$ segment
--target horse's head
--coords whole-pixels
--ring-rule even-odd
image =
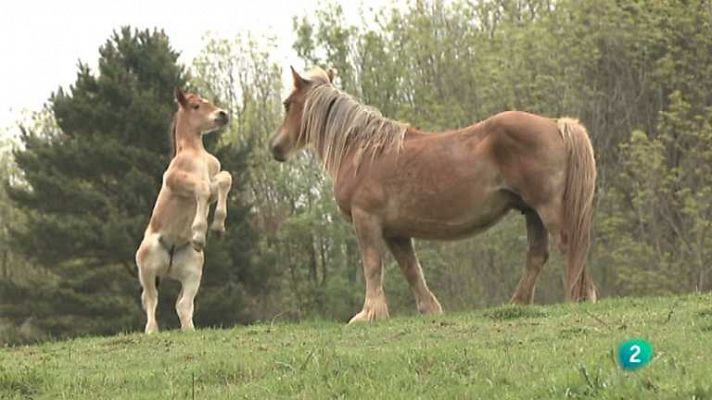
[[[180,107],[179,112],[182,116],[184,122],[190,130],[205,133],[211,132],[227,124],[229,119],[228,114],[225,110],[219,108],[213,104],[196,94],[184,92],[179,88],[176,88],[175,94],[175,98]]]
[[[302,76],[291,67],[293,82],[293,90],[283,103],[285,110],[285,116],[281,125],[274,134],[270,140],[270,145],[273,156],[278,161],[286,161],[291,154],[304,147],[306,143],[305,138],[301,133],[302,120],[307,94],[313,87],[325,84],[332,84],[335,74],[334,70],[325,71],[320,68],[316,68],[308,73],[306,77]]]

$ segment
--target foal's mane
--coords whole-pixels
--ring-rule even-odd
[[[173,116],[171,121],[169,139],[171,150],[170,159],[174,158],[177,152],[177,139],[176,134],[177,125],[176,121],[177,117],[177,111]]]
[[[355,163],[357,169],[365,154],[370,153],[372,159],[378,155],[388,153],[393,150],[397,151],[401,148],[408,125],[385,117],[376,109],[360,103],[350,95],[329,84],[323,84],[310,89],[306,96],[300,133],[307,144],[311,144],[322,160],[323,166],[333,177],[337,177],[346,154],[355,149]]]

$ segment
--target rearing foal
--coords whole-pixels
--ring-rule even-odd
[[[156,278],[167,277],[180,281],[182,288],[176,303],[176,310],[180,319],[182,331],[194,329],[193,322],[194,299],[200,284],[204,260],[203,249],[205,245],[209,204],[217,201],[213,222],[209,229],[220,233],[224,232],[227,213],[226,199],[232,184],[232,178],[228,171],[220,171],[220,162],[204,149],[202,135],[224,126],[228,121],[228,113],[196,95],[176,89],[175,97],[179,107],[173,118],[172,129],[173,157],[163,176],[163,182],[148,226],[143,239],[136,253],[136,261],[143,290],[142,301],[147,317],[145,332],[150,333],[159,331],[155,315],[158,298]]]
[[[384,117],[375,109],[365,106],[332,85],[333,73],[317,69],[303,77],[292,69],[294,89],[284,102],[286,116],[270,142],[274,158],[283,162],[296,150],[308,145],[317,154],[333,181],[335,198],[339,208],[353,224],[360,248],[366,287],[363,309],[351,321],[367,321],[389,317],[383,288],[382,249],[388,248],[399,264],[415,296],[417,307],[421,313],[442,313],[441,305],[429,289],[414,250],[412,238],[448,240],[470,236],[489,228],[513,208],[525,215],[529,245],[525,270],[511,301],[517,303],[532,303],[537,277],[548,257],[550,235],[566,257],[566,294],[568,300],[596,300],[596,288],[584,265],[589,247],[596,170],[593,150],[586,129],[574,119],[553,119],[523,112],[504,112],[465,128],[435,134],[423,132]]]

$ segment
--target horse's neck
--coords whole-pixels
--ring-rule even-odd
[[[176,150],[176,154],[183,150],[189,149],[196,151],[205,151],[205,149],[202,140],[202,135],[198,132],[191,131],[188,126],[179,119],[176,124],[175,140]]]

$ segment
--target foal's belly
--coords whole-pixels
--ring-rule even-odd
[[[190,241],[191,237],[191,227],[195,217],[196,203],[194,199],[171,196],[165,196],[165,205],[159,214],[153,217],[159,219],[159,228],[158,233],[168,242],[179,245]]]

